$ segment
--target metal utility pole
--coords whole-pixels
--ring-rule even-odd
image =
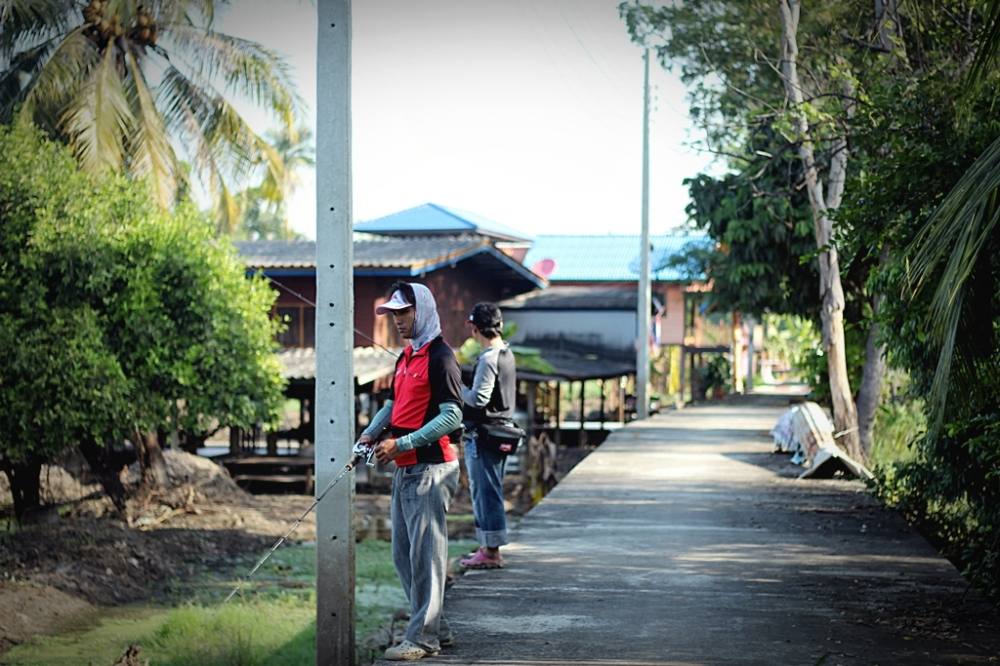
[[[353,373],[353,294],[351,164],[351,0],[318,0],[316,171],[317,188],[316,249],[317,308],[316,312],[315,469],[317,490],[324,488],[351,459],[355,428]],[[355,559],[353,519],[354,486],[353,474],[335,487],[317,507],[317,613],[316,666],[338,666],[355,664]]]
[[[636,406],[638,418],[647,418],[649,414],[648,386],[649,382],[649,343],[651,299],[650,267],[649,214],[649,61],[650,51],[646,47],[644,55],[643,127],[642,182],[642,207],[639,290],[638,295],[638,318],[636,372]]]

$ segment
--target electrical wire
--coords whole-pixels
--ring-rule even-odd
[[[265,273],[261,272],[260,275],[279,288],[296,297],[306,304],[310,305],[314,308],[318,308],[315,302],[311,301],[300,293],[294,290]],[[358,335],[384,351],[395,359],[398,359],[399,354],[391,350],[373,339],[353,326],[353,331]]]

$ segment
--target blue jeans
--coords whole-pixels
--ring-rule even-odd
[[[391,499],[392,551],[395,567],[409,604],[410,616],[405,635],[406,639],[431,651],[439,650],[439,637],[447,636],[451,631],[443,614],[448,544],[446,517],[450,501],[459,483],[459,464],[455,461],[437,464],[418,463],[409,467],[397,468],[394,474]]]
[[[503,481],[507,457],[484,446],[477,446],[475,433],[467,433],[464,439],[464,455],[470,483],[477,539],[481,546],[493,548],[508,544],[508,539],[504,504]]]

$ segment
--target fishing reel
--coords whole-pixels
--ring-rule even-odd
[[[375,457],[375,452],[376,442],[373,441],[369,443],[357,442],[354,445],[352,453],[356,460],[364,460],[366,465],[370,467],[374,467],[377,461]]]

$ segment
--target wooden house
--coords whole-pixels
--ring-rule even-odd
[[[391,284],[398,280],[425,283],[436,296],[445,341],[457,347],[467,338],[465,319],[475,302],[496,301],[545,286],[545,280],[518,262],[515,250],[529,241],[508,231],[489,230],[481,220],[463,223],[454,211],[430,204],[382,218],[394,228],[420,227],[437,219],[441,222],[425,233],[355,233],[353,238],[355,347],[353,361],[360,426],[378,405],[377,391],[387,385],[399,349],[404,345],[387,319],[373,314],[376,306],[387,299]],[[268,453],[276,454],[280,440],[295,440],[301,444],[312,441],[315,348],[316,248],[314,241],[243,241],[235,244],[250,274],[263,273],[277,293],[274,313],[287,325],[280,337],[282,370],[288,382],[287,396],[300,402],[299,424],[274,433],[242,433],[230,448],[256,449],[258,439],[265,439]],[[375,220],[356,226],[377,231],[382,222]]]

